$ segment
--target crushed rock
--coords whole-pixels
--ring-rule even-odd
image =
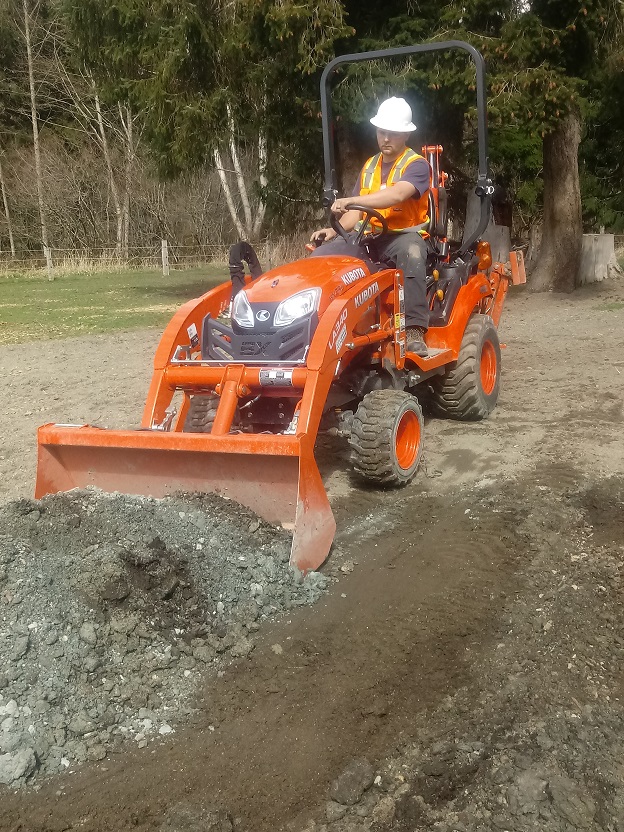
[[[201,674],[231,659],[247,657],[254,648],[254,636],[263,621],[279,613],[318,600],[330,579],[313,571],[304,577],[289,565],[290,536],[236,504],[214,496],[183,495],[160,500],[87,490],[47,496],[39,501],[23,499],[0,506],[0,783],[14,788],[72,768],[83,762],[100,760],[129,740],[141,746],[173,732],[191,713]]]

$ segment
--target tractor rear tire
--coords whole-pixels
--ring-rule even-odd
[[[418,400],[407,392],[392,390],[375,390],[365,395],[358,407],[353,419],[349,443],[351,447],[351,461],[356,475],[365,481],[379,485],[393,487],[404,486],[413,478],[419,466],[422,454],[424,426],[423,414]]]
[[[217,409],[220,399],[216,394],[212,393],[206,394],[196,394],[191,397],[189,409],[185,421],[183,431],[195,433],[210,433],[216,415]]]
[[[499,396],[500,382],[501,353],[497,331],[493,320],[488,316],[476,313],[469,320],[464,333],[457,361],[452,364],[444,375],[432,379],[432,394],[429,400],[429,407],[435,415],[463,421],[478,421],[487,417],[495,407]]]

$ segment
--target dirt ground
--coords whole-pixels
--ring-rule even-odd
[[[348,475],[348,453],[337,442],[320,441],[319,460],[338,524],[335,548],[323,570],[337,580],[319,602],[262,627],[253,654],[232,664],[219,678],[207,675],[199,707],[187,729],[144,749],[130,750],[44,782],[39,790],[1,791],[0,830],[43,832],[231,829],[259,832],[278,829],[385,830],[596,830],[624,832],[624,814],[622,630],[624,535],[624,281],[611,281],[583,288],[571,296],[512,291],[502,318],[503,384],[498,407],[487,422],[470,424],[428,419],[424,470],[400,493],[356,489]],[[33,495],[37,425],[50,421],[121,426],[138,425],[159,332],[146,332],[0,347],[3,440],[0,452],[0,502]],[[365,757],[373,773],[352,801],[340,792],[340,778]]]

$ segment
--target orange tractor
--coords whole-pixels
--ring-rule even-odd
[[[481,219],[473,234],[454,250],[446,238],[444,175],[439,166],[441,147],[423,148],[431,167],[428,279],[430,326],[426,335],[428,357],[406,353],[403,273],[375,260],[373,235],[365,233],[370,216],[384,217],[368,209],[351,256],[328,256],[297,260],[264,273],[234,297],[229,325],[222,316],[232,302],[230,281],[185,304],[168,324],[155,355],[154,372],[139,430],[110,430],[84,425],[46,424],[39,429],[36,496],[90,486],[110,491],[159,497],[176,492],[214,492],[243,504],[270,522],[280,523],[293,531],[291,562],[303,571],[317,568],[328,556],[336,525],[313,453],[318,431],[330,428],[349,439],[354,469],[360,478],[386,487],[408,484],[418,469],[423,447],[423,398],[436,414],[463,420],[483,419],[493,410],[499,393],[500,351],[496,328],[509,284],[525,280],[521,254],[510,253],[510,266],[492,262],[489,246],[480,239],[489,221],[492,186],[488,173],[485,110],[485,71],[482,56],[468,44],[456,41],[341,56],[327,65],[321,83],[325,162],[324,205],[331,205],[336,196],[328,80],[339,64],[459,47],[475,60],[479,122],[479,175],[476,190],[481,200]]]

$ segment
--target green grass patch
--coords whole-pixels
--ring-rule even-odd
[[[152,327],[163,329],[174,313],[183,303],[204,293],[214,286],[229,279],[228,266],[221,264],[208,265],[181,271],[173,271],[166,278],[157,269],[129,270],[60,275],[50,282],[45,274],[13,274],[0,277],[0,344],[13,344],[36,340],[60,338],[85,334],[106,333]]]
[[[597,311],[616,311],[624,309],[624,302],[615,301],[613,302],[607,302],[596,307]]]

